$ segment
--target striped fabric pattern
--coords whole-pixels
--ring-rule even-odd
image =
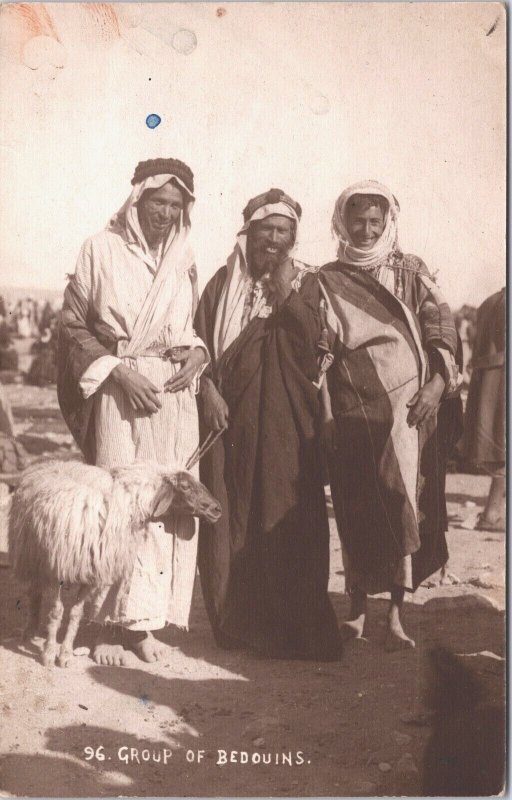
[[[182,365],[150,355],[140,355],[135,343],[139,331],[140,350],[153,351],[178,346],[205,346],[194,333],[193,318],[197,297],[195,268],[187,257],[169,264],[163,280],[160,267],[124,236],[111,230],[100,232],[86,241],[81,251],[75,273],[66,291],[61,331],[59,399],[64,416],[87,460],[107,469],[141,460],[155,461],[173,468],[182,468],[198,445],[198,419],[194,385],[177,393],[162,392],[164,385]],[[188,628],[196,566],[197,524],[191,516],[172,514],[146,526],[143,543],[138,552],[134,573],[94,602],[95,621],[120,623],[134,630],[154,630],[170,623],[182,628]],[[134,411],[121,388],[108,377],[96,375],[94,390],[86,399],[79,381],[96,366],[98,361],[109,355],[116,355],[129,367],[148,378],[160,391],[161,409],[152,415]],[[147,302],[155,294],[155,309]]]
[[[335,361],[328,373],[329,389],[340,438],[335,467],[336,481],[331,483],[333,498],[337,497],[338,522],[342,528],[340,532],[354,568],[379,571],[384,562],[397,565],[401,558],[418,550],[420,545],[417,505],[420,451],[419,431],[407,425],[407,403],[420,387],[425,375],[425,363],[417,326],[409,310],[374,279],[355,269],[339,270],[328,266],[319,274],[327,305],[327,319]]]
[[[197,521],[191,516],[170,514],[146,526],[144,542],[138,553],[134,574],[129,576],[117,592],[112,592],[97,617],[96,621],[118,622],[134,630],[156,630],[170,623],[186,630],[188,626],[196,568],[197,542]],[[154,415],[144,415],[133,410],[121,388],[112,381],[108,381],[96,392],[94,409],[97,456],[96,465],[109,468],[130,463],[139,459],[173,465],[182,468],[197,446],[199,439],[197,408],[193,387],[178,393],[161,393],[162,408]],[[151,356],[123,360],[132,368],[159,386],[174,375],[180,365]],[[190,470],[198,478],[198,466]]]

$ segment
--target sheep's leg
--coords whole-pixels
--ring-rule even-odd
[[[28,620],[22,638],[24,642],[28,641],[34,637],[37,633],[39,628],[42,597],[42,587],[38,584],[32,584],[28,591]]]
[[[61,624],[64,611],[64,606],[61,599],[59,586],[56,591],[53,605],[49,613],[49,617],[47,629],[47,639],[43,650],[42,661],[45,666],[49,666],[54,665],[58,650],[57,635]]]
[[[57,663],[61,667],[68,667],[73,658],[73,649],[74,643],[84,611],[85,604],[92,594],[94,588],[86,585],[80,585],[76,600],[70,611],[69,620],[65,636],[61,645]]]

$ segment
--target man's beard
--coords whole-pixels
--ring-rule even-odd
[[[290,245],[278,245],[276,253],[270,253],[266,252],[267,242],[260,245],[252,245],[248,254],[251,266],[260,276],[268,273],[272,274],[280,264],[284,262],[288,256],[290,249]]]

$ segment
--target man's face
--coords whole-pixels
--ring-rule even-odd
[[[384,231],[385,221],[383,213],[381,208],[377,206],[371,206],[363,210],[361,206],[356,205],[349,208],[347,227],[350,237],[355,247],[364,250],[369,250],[373,248]]]
[[[171,228],[179,219],[184,204],[182,192],[174,185],[169,183],[145,195],[139,203],[138,208],[139,218],[144,233],[151,242],[158,242],[165,238]]]
[[[294,243],[294,222],[289,218],[276,214],[250,224],[248,236],[248,253],[250,264],[259,274],[272,271],[287,258],[288,254]]]

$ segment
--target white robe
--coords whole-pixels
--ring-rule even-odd
[[[94,415],[98,466],[109,468],[141,458],[182,467],[197,446],[199,434],[194,384],[183,392],[159,394],[163,407],[153,415],[133,411],[120,387],[107,377],[119,361],[147,377],[160,389],[179,369],[181,365],[156,357],[138,354],[150,350],[180,345],[207,348],[193,332],[193,307],[195,271],[192,255],[185,241],[176,255],[166,260],[165,252],[160,265],[134,241],[117,231],[107,229],[88,239],[81,250],[75,274],[77,284],[100,319],[111,327],[118,340],[117,355],[98,358],[84,373],[80,384],[85,397],[95,393]],[[170,623],[187,629],[196,569],[197,525],[193,517],[172,514],[156,522],[148,523],[133,575],[127,577],[121,586],[112,587],[95,602],[93,617],[98,621],[119,623],[134,630],[154,630]],[[154,304],[147,305],[153,289]],[[154,284],[157,280],[162,284],[155,293]],[[141,330],[141,317],[146,319]]]

